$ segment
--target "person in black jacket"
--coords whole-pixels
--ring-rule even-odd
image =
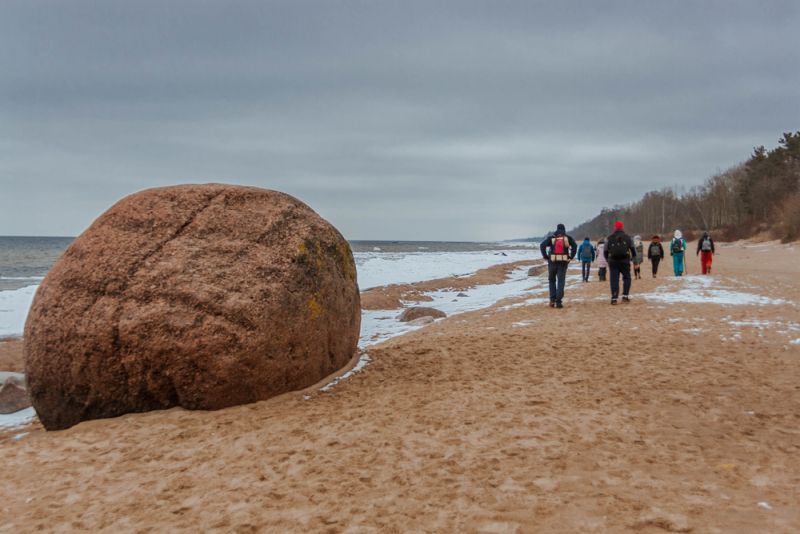
[[[604,254],[608,261],[611,291],[611,304],[616,305],[619,292],[619,275],[622,274],[623,280],[623,291],[622,302],[629,302],[629,293],[631,285],[631,276],[630,272],[631,264],[631,259],[636,256],[636,251],[631,237],[623,231],[623,223],[620,221],[615,221],[615,232],[606,239],[606,246],[604,250]]]
[[[562,302],[564,291],[566,272],[570,261],[574,258],[577,251],[577,244],[573,238],[567,235],[564,224],[558,224],[556,231],[545,238],[540,245],[541,254],[548,262],[548,268],[550,303],[550,307],[563,308]]]
[[[664,257],[664,250],[661,241],[660,236],[654,234],[648,247],[648,258],[651,262],[652,266],[652,274],[653,278],[656,278],[659,264]]]
[[[697,255],[700,255],[701,261],[702,274],[710,274],[712,264],[713,256],[715,253],[715,247],[713,239],[710,236],[708,232],[704,232],[702,238],[698,241],[697,250]]]

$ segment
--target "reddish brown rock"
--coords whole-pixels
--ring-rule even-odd
[[[65,252],[49,272],[34,298],[25,328],[24,349],[30,397],[46,429],[63,429],[85,420],[180,406],[191,409],[214,409],[261,400],[310,385],[344,366],[355,353],[360,328],[360,308],[355,266],[349,245],[336,229],[301,202],[283,193],[248,187],[208,184],[151,189],[126,197],[100,216]]]
[[[31,406],[31,403],[29,399],[25,388],[11,378],[9,378],[0,385],[0,414],[10,414]]]
[[[446,313],[434,308],[426,307],[412,307],[405,310],[398,316],[398,321],[407,322],[413,321],[422,317],[441,318],[446,317]]]

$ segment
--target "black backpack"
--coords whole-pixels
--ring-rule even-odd
[[[681,253],[684,251],[683,244],[683,240],[681,239],[674,239],[673,242],[672,247],[672,251],[674,254]]]
[[[629,258],[629,244],[623,235],[616,235],[618,236],[613,236],[608,239],[607,245],[609,253],[609,258],[613,260],[624,260]]]
[[[661,255],[661,250],[658,244],[654,243],[653,242],[650,246],[649,253],[650,253],[650,257],[660,257]]]

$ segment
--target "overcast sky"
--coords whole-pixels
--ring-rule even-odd
[[[746,158],[756,144],[774,147],[782,132],[800,130],[800,2],[666,1],[595,2],[337,1],[80,1],[0,0],[0,235],[76,235],[119,198],[144,188],[190,182],[228,182],[282,190],[303,200],[352,239],[485,240],[541,235],[560,221],[570,227],[594,216],[602,207],[636,200],[646,191],[672,185],[692,186]]]

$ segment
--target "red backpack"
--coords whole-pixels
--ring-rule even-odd
[[[551,252],[550,257],[551,261],[569,261],[569,241],[567,237],[563,235],[559,236],[553,236],[551,243]]]
[[[568,247],[568,242],[566,236],[559,236],[554,238],[553,249],[553,253],[558,255],[562,255],[567,253]]]

